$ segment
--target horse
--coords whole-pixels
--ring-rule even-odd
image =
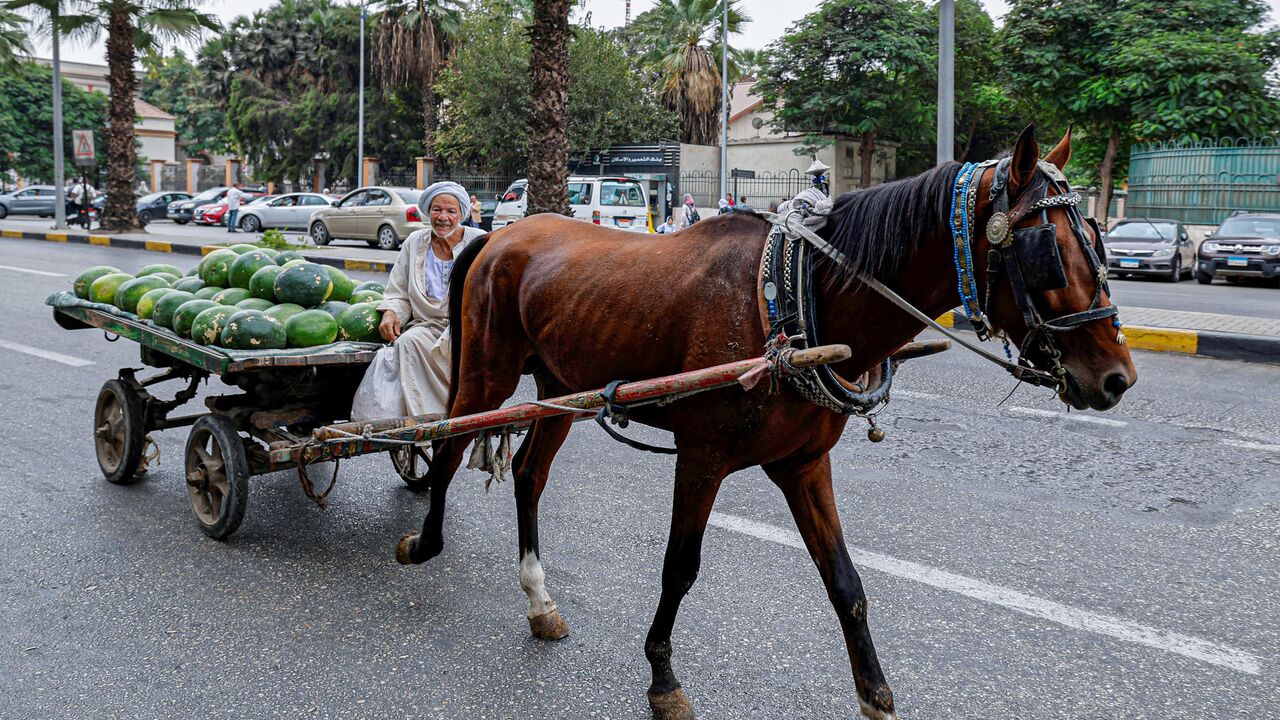
[[[844,262],[813,256],[814,318],[825,342],[847,343],[852,356],[832,368],[845,379],[877,374],[884,361],[925,327],[868,286],[868,278],[879,279],[931,318],[980,295],[991,329],[1020,347],[1027,366],[1054,370],[1057,394],[1067,404],[1101,410],[1114,406],[1137,377],[1105,287],[1105,263],[1095,221],[1082,222],[1061,172],[1070,156],[1070,130],[1041,163],[1032,127],[1027,127],[997,171],[978,174],[967,223],[988,228],[988,237],[975,236],[966,251],[993,263],[970,262],[966,279],[955,262],[955,189],[965,169],[951,162],[917,176],[840,196],[816,237]],[[757,215],[731,212],[668,235],[636,236],[554,215],[531,216],[473,243],[457,257],[450,290],[453,354],[450,417],[495,409],[513,394],[523,373],[533,374],[541,398],[601,387],[614,380],[656,377],[757,356],[769,340],[759,274],[771,224]],[[674,433],[676,460],[670,531],[662,571],[660,601],[643,647],[653,673],[647,695],[656,718],[693,718],[693,709],[672,668],[671,634],[681,600],[697,579],[704,530],[721,482],[730,473],[759,465],[780,490],[823,582],[844,635],[860,709],[870,719],[896,718],[893,695],[879,664],[868,626],[868,601],[847,550],[833,494],[830,453],[849,419],[784,386],[774,390],[723,389],[633,411],[633,419]],[[571,430],[573,416],[536,420],[511,463],[518,519],[519,581],[529,600],[528,620],[534,636],[554,641],[570,632],[546,586],[538,539],[538,506],[553,458]],[[420,564],[441,552],[446,493],[471,436],[438,440],[425,482],[430,492],[429,510],[420,532],[406,534],[396,546],[396,559],[403,564]],[[1028,234],[1059,261],[1065,286],[1032,285],[1030,264],[1001,273],[995,261],[1011,235]],[[1059,319],[1037,325],[1039,314]]]

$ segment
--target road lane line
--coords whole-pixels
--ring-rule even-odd
[[[1247,652],[1209,641],[1065,605],[979,580],[898,558],[848,546],[852,561],[856,565],[958,594],[1071,628],[1103,635],[1176,654],[1250,675],[1260,675],[1262,659]],[[801,550],[806,548],[797,532],[737,516],[713,511],[708,524],[727,530]]]
[[[65,274],[38,270],[6,265],[0,265],[0,269],[52,277],[66,277]]]
[[[1124,427],[1128,425],[1127,421],[1122,421],[1089,415],[1064,413],[1057,411],[1017,406],[1010,406],[1007,410],[1012,414],[1027,416],[1063,419],[1112,427]]]
[[[932,394],[907,390],[891,390],[891,394],[894,396],[926,400],[935,400],[940,398],[940,396]]]
[[[9,341],[0,340],[0,348],[3,348],[57,362],[74,367],[81,367],[95,364],[90,361]]]
[[[1223,439],[1218,442],[1225,445],[1247,449],[1280,452],[1280,445],[1276,444],[1271,444],[1261,443],[1245,440]]]

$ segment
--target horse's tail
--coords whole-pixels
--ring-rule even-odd
[[[456,257],[451,272],[448,304],[449,308],[449,327],[451,347],[450,383],[446,413],[451,412],[457,391],[460,368],[460,357],[462,345],[462,309],[466,278],[472,265],[489,240],[489,235],[484,235],[466,245]]]

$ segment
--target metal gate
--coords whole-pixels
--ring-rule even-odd
[[[1274,138],[1257,139],[1230,139],[1198,141],[1180,140],[1133,146],[1130,158],[1128,197],[1125,215],[1131,217],[1161,217],[1199,225],[1216,225],[1235,211],[1280,212],[1280,146]]]

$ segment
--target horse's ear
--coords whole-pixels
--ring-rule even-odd
[[[1063,137],[1054,149],[1046,156],[1045,160],[1054,165],[1060,170],[1064,170],[1070,158],[1071,151],[1070,147],[1072,127],[1069,125]]]
[[[1039,148],[1034,136],[1034,125],[1028,125],[1018,137],[1013,151],[1009,177],[1009,191],[1011,196],[1016,196],[1033,182],[1038,167],[1039,157]]]

